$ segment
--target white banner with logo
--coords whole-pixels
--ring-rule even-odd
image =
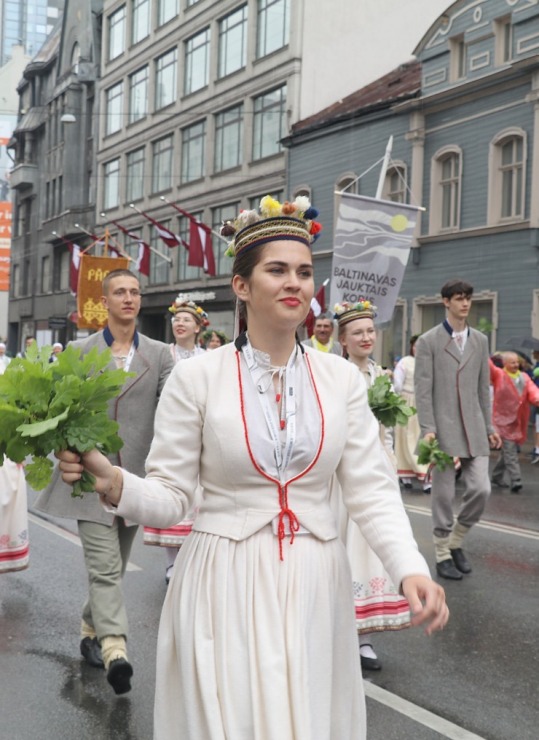
[[[391,320],[402,282],[417,219],[418,207],[339,191],[336,195],[337,212],[331,278],[330,307],[343,302],[355,303],[362,298],[370,300],[377,308],[377,323],[384,323]]]

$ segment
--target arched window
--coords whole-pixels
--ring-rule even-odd
[[[431,234],[459,229],[460,225],[461,178],[462,172],[462,153],[459,147],[445,147],[437,152],[433,158],[431,169],[431,188],[430,221],[429,230]]]
[[[394,163],[387,170],[382,193],[382,198],[398,203],[407,203],[407,197],[406,166],[402,163]]]
[[[293,194],[294,199],[300,196],[308,197],[312,203],[312,188],[307,185],[301,185],[294,189]]]
[[[348,172],[341,175],[338,179],[335,184],[335,191],[345,191],[351,194],[359,194],[359,181],[355,173]]]
[[[522,217],[523,213],[523,141],[522,137],[513,136],[498,145],[500,150],[499,161],[499,166],[501,178],[501,218],[507,218]]]
[[[492,141],[490,146],[489,169],[489,186],[488,219],[489,223],[498,223],[502,221],[523,219],[525,215],[525,181],[526,159],[526,134],[521,128],[511,128],[499,133]]]

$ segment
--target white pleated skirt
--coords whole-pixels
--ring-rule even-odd
[[[206,533],[192,532],[179,553],[163,608],[158,637],[154,740],[363,740],[366,736],[364,698],[355,623],[350,570],[343,543],[337,539],[325,543],[308,534],[296,536],[294,543],[284,542],[284,561],[280,561],[278,540],[270,525],[241,543]]]

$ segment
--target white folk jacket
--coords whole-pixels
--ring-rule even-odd
[[[200,475],[203,497],[193,529],[236,540],[243,540],[266,526],[280,514],[278,484],[261,477],[249,456],[242,419],[238,375],[238,355],[233,343],[177,364],[165,385],[156,414],[155,435],[146,466],[147,476],[144,480],[124,471],[123,493],[117,512],[129,520],[155,527],[167,527],[180,521],[191,507]],[[340,357],[306,349],[305,356],[310,365],[323,413],[323,437],[316,462],[287,485],[288,503],[301,525],[322,541],[338,537],[336,523],[329,502],[329,481],[335,472],[341,484],[345,505],[396,584],[410,574],[429,574],[428,566],[418,551],[401,499],[398,482],[380,442],[378,425],[368,406],[366,384],[355,366]]]

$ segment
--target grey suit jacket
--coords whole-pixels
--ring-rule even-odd
[[[119,423],[119,434],[125,444],[118,453],[109,456],[110,461],[142,477],[145,473],[145,462],[153,437],[155,412],[160,394],[173,366],[173,360],[168,345],[139,334],[139,346],[134,355],[130,369],[137,376],[127,379],[119,395],[109,402],[109,415]],[[51,483],[36,500],[35,508],[48,514],[59,517],[112,524],[114,516],[102,507],[96,494],[87,492],[82,499],[71,497],[71,487],[62,482],[57,468]],[[80,348],[85,354],[96,345],[101,352],[108,347],[101,331],[85,339],[73,342],[72,346]],[[115,363],[111,361],[110,368],[115,369]]]
[[[422,436],[429,432],[435,432],[441,449],[452,456],[467,457],[484,456],[490,454],[488,435],[494,432],[491,422],[489,387],[488,343],[486,337],[478,331],[471,329],[462,355],[446,328],[441,323],[421,336],[416,345],[416,360],[414,381],[417,410]]]

